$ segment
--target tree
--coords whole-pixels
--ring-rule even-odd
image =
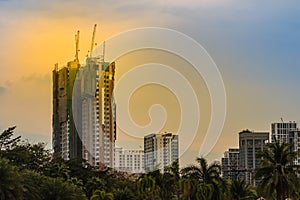
[[[3,131],[4,132],[0,134],[0,151],[7,150],[11,148],[11,147],[16,145],[16,144],[21,141],[20,140],[21,136],[19,136],[15,138],[12,139],[13,134],[16,127],[17,126],[11,127]]]
[[[86,200],[86,198],[82,190],[74,185],[68,182],[65,182],[63,179],[59,178],[54,178],[44,177],[42,185],[40,186],[42,191],[43,197],[42,199],[47,200],[53,200],[57,199],[62,200]]]
[[[37,200],[39,200],[43,198],[43,195],[41,189],[42,184],[43,186],[44,179],[45,177],[36,172],[28,170],[24,170],[22,171],[23,183],[23,187],[24,199]]]
[[[170,187],[168,187],[166,188],[176,195],[177,199],[179,199],[180,193],[180,173],[179,164],[178,160],[176,160],[169,166],[164,169],[164,173],[163,180],[169,180],[169,182],[165,184]]]
[[[111,193],[107,193],[107,192],[103,190],[98,190],[98,189],[94,191],[93,194],[93,196],[89,199],[92,200],[113,200],[114,198],[113,199],[113,194]]]
[[[69,170],[69,173],[70,177],[75,177],[78,179],[82,180],[83,183],[86,183],[88,178],[89,178],[95,175],[93,167],[89,165],[89,163],[85,160],[81,158],[74,158],[76,159],[71,159],[67,161],[66,160],[66,164]]]
[[[88,198],[89,196],[89,198],[93,195],[93,191],[94,191],[98,188],[104,189],[105,187],[105,182],[104,180],[99,178],[100,177],[92,177],[88,179],[86,184],[85,185],[85,190]]]
[[[23,195],[22,180],[17,168],[17,167],[14,166],[9,164],[8,160],[1,158],[0,159],[0,199],[6,200],[5,199],[15,200],[22,199]]]
[[[137,188],[139,196],[143,199],[150,199],[154,200],[155,195],[155,191],[156,185],[154,178],[153,179],[151,175],[144,174],[142,177],[141,176],[137,182]]]
[[[198,180],[191,177],[183,177],[180,181],[180,189],[184,200],[188,200],[197,199],[197,193],[198,187],[197,189]]]
[[[132,200],[136,199],[133,192],[127,187],[123,188],[125,189],[118,189],[114,190],[113,195],[114,193],[114,200],[128,200],[128,199]]]
[[[229,198],[233,200],[244,200],[257,199],[254,197],[258,196],[256,194],[256,191],[252,189],[250,185],[246,183],[244,179],[234,179],[230,185],[229,194],[230,197]]]
[[[67,166],[65,161],[61,159],[55,159],[50,162],[50,164],[45,168],[44,172],[44,175],[54,178],[61,178],[65,180],[68,180],[70,177],[70,170],[68,166]]]
[[[3,157],[7,158],[11,163],[23,169],[33,170],[42,174],[45,168],[45,167],[49,165],[51,158],[51,156],[50,151],[45,149],[45,144],[43,143],[31,144],[26,142],[21,144],[16,145],[12,148],[7,150],[3,153]]]
[[[205,158],[197,158],[196,161],[199,165],[200,166],[194,165],[192,165],[182,169],[181,172],[184,178],[195,179],[193,180],[199,181],[198,182],[197,186],[199,183],[203,183],[202,188],[203,186],[207,187],[211,187],[209,185],[213,185],[213,192],[212,199],[216,200],[221,199],[224,193],[225,192],[222,191],[226,189],[226,185],[225,183],[220,176],[221,174],[221,167],[218,163],[213,163],[209,166]],[[197,189],[201,189],[201,187],[199,188]]]
[[[299,183],[299,179],[297,178],[296,173],[297,169],[291,165],[292,161],[296,156],[296,153],[291,151],[291,146],[286,143],[279,143],[279,141],[274,142],[276,143],[271,143],[267,144],[267,148],[262,151],[258,153],[258,157],[262,158],[259,168],[256,170],[255,177],[261,180],[259,186],[261,190],[265,191],[265,195],[270,198],[276,196],[276,200],[282,200],[291,196],[291,194],[295,193],[296,188],[296,184]]]
[[[199,183],[198,185],[197,198],[198,200],[202,200],[211,199],[213,198],[214,186],[211,184],[203,183]]]

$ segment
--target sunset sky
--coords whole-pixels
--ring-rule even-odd
[[[75,51],[74,34],[80,29],[80,60],[84,60],[90,45],[93,24],[98,24],[96,39],[98,43],[116,34],[130,29],[153,26],[173,29],[181,32],[193,38],[205,48],[217,65],[223,78],[227,96],[227,116],[222,134],[214,149],[208,156],[209,160],[219,159],[227,148],[238,146],[238,132],[246,128],[259,131],[269,131],[271,122],[278,121],[282,118],[287,121],[300,119],[300,95],[299,91],[300,77],[300,2],[291,0],[283,1],[266,0],[262,1],[254,0],[190,0],[186,1],[174,0],[109,0],[105,1],[97,0],[48,1],[28,0],[0,0],[0,70],[0,130],[17,124],[17,133],[34,142],[45,141],[51,148],[51,132],[52,98],[51,73],[56,62],[61,66],[74,59]],[[138,106],[146,111],[151,103],[160,103],[150,101],[143,104],[143,99],[138,91],[134,97]],[[135,111],[133,105],[133,117],[140,121],[148,115]],[[177,119],[172,117],[169,129],[175,132]],[[147,88],[153,92],[161,92],[161,88]],[[173,104],[165,102],[167,107]],[[176,99],[171,101],[176,105]]]

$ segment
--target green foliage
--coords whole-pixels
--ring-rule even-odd
[[[16,127],[16,126],[12,127],[11,127],[6,130],[2,131],[4,132],[0,134],[0,151],[7,150],[8,150],[15,146],[20,140],[21,136],[15,137],[17,138],[12,138],[14,131]]]
[[[154,199],[155,194],[154,196],[156,186],[155,179],[150,175],[148,175],[146,174],[139,178],[139,180],[137,182],[137,191],[141,199]]]
[[[6,200],[5,199],[15,200],[22,199],[23,195],[22,180],[22,178],[18,171],[17,167],[13,166],[9,164],[8,160],[1,158],[0,159],[0,199]]]
[[[200,183],[198,185],[197,196],[197,200],[204,200],[211,199],[213,198],[214,186],[212,184]]]
[[[112,193],[107,193],[106,191],[102,190],[95,190],[93,193],[92,198],[91,196],[90,200],[113,200],[114,198]]]
[[[43,195],[43,199],[48,200],[56,199],[65,200],[85,200],[86,198],[82,190],[74,185],[74,184],[67,182],[66,182],[59,178],[54,178],[46,177],[43,181],[43,183],[40,189],[41,189]]]
[[[70,177],[70,170],[65,161],[61,159],[55,159],[50,162],[48,166],[47,165],[44,171],[44,174],[47,176],[55,178],[61,178],[65,180],[68,180]]]
[[[86,184],[85,187],[86,192],[87,196],[87,197],[91,197],[93,192],[94,191],[99,188],[102,189],[106,188],[105,187],[105,181],[102,179],[98,177],[92,177],[88,179]]]
[[[262,158],[260,165],[256,172],[255,177],[261,179],[259,187],[261,193],[265,194],[267,197],[272,198],[276,197],[276,199],[281,200],[288,198],[292,196],[297,196],[297,189],[299,192],[299,179],[296,174],[298,170],[295,166],[291,165],[292,161],[296,156],[295,152],[291,152],[291,145],[284,143],[279,143],[278,141],[274,143],[267,144],[267,148],[257,155]]]
[[[43,143],[34,144],[32,145],[28,143],[23,143],[21,144],[15,145],[14,147],[8,150],[4,151],[2,155],[6,158],[13,164],[23,169],[33,170],[38,172],[42,172],[46,166],[50,163],[51,157],[50,151],[49,150],[45,150],[45,144]]]
[[[44,177],[39,174],[39,173],[29,170],[24,170],[22,174],[23,179],[23,183],[24,199],[37,200],[39,200],[43,198],[43,194],[41,188],[44,183]]]
[[[20,137],[14,137],[13,133],[15,126],[4,131],[0,136],[0,200],[12,199],[13,200],[26,199],[35,200],[84,200],[88,199],[95,200],[128,200],[204,200],[251,200],[261,195],[270,199],[276,199],[281,200],[286,198],[299,199],[300,195],[300,181],[298,177],[299,173],[298,166],[293,166],[292,161],[295,157],[295,153],[291,153],[289,145],[276,143],[268,144],[266,149],[257,156],[263,158],[255,175],[261,181],[256,192],[253,186],[246,184],[244,180],[237,179],[227,184],[221,177],[221,166],[217,163],[208,164],[207,160],[203,158],[196,158],[197,164],[189,166],[180,170],[178,160],[165,168],[163,174],[159,169],[143,174],[137,174],[131,175],[108,168],[101,169],[90,166],[85,160],[79,159],[75,159],[67,161],[59,158],[54,158],[51,152],[45,149],[44,143],[32,144],[22,142]]]
[[[197,195],[198,187],[197,189],[198,180],[193,178],[194,177],[182,177],[180,181],[180,188],[182,195],[182,199],[184,200],[197,199]]]
[[[244,179],[234,179],[230,184],[228,193],[229,199],[236,200],[250,200],[257,199],[257,195],[255,190],[248,184],[247,185]]]
[[[114,195],[114,200],[132,200],[136,199],[136,198],[132,190],[131,190],[127,187],[123,188],[125,189],[118,189],[114,190],[113,195],[114,193],[113,197]]]
[[[207,194],[206,200],[207,198],[208,200],[211,194],[211,199],[216,200],[224,199],[224,192],[226,189],[226,185],[225,181],[221,177],[221,167],[218,163],[214,163],[209,166],[205,158],[197,158],[196,161],[199,165],[192,165],[182,169],[181,172],[185,181],[183,187],[184,191],[182,192],[186,195],[186,198],[199,199],[203,198],[203,195]]]

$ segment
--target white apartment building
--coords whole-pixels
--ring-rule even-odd
[[[144,141],[145,163],[145,171],[151,171],[155,169],[156,167],[160,169],[164,169],[165,167],[170,165],[179,158],[179,146],[178,135],[175,135],[171,133],[166,133],[162,134],[151,134],[144,137]]]
[[[122,171],[130,173],[144,173],[144,150],[141,149],[137,150],[129,150],[121,148],[115,148],[115,153],[114,160],[115,158],[114,164],[114,168],[119,171]]]

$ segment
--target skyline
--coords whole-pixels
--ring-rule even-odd
[[[227,115],[223,132],[209,159],[220,158],[227,147],[237,147],[238,132],[247,128],[258,131],[269,131],[271,122],[280,121],[281,116],[285,121],[296,120],[300,118],[299,94],[297,94],[297,86],[300,80],[296,78],[300,69],[297,62],[300,51],[299,29],[300,18],[298,2],[246,1],[242,3],[237,1],[202,1],[198,2],[190,1],[187,6],[178,1],[143,1],[136,4],[132,1],[125,3],[117,0],[113,1],[114,5],[107,3],[95,1],[88,1],[83,4],[79,1],[58,3],[58,1],[49,2],[6,0],[0,2],[0,26],[1,36],[0,41],[2,48],[0,52],[1,67],[0,82],[0,109],[2,113],[0,121],[0,127],[3,131],[9,126],[17,125],[17,133],[22,133],[24,139],[29,138],[51,142],[51,71],[57,61],[61,67],[74,58],[75,53],[74,42],[74,35],[77,29],[81,30],[80,53],[80,61],[85,57],[90,43],[92,24],[97,23],[100,27],[95,38],[97,42],[123,31],[133,28],[148,26],[158,26],[174,29],[188,35],[204,46],[217,65],[222,75],[227,95]],[[63,10],[64,5],[71,9]]]

